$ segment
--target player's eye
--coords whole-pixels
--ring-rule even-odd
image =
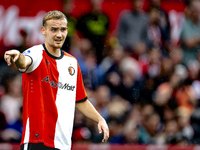
[[[57,28],[51,28],[51,31],[55,32],[56,30],[57,32]]]
[[[61,28],[62,33],[63,32],[66,31],[67,28]]]

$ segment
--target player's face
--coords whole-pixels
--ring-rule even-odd
[[[64,42],[68,32],[67,24],[67,20],[65,19],[57,19],[55,20],[49,20],[45,23],[47,23],[46,26],[41,28],[41,31],[42,33],[45,37],[45,44],[49,44],[47,45],[49,46],[56,49],[59,48],[61,48]]]

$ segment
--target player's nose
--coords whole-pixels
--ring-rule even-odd
[[[56,35],[58,37],[62,37],[62,32],[59,30]]]

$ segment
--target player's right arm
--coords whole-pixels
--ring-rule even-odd
[[[24,55],[17,50],[8,50],[10,51],[6,51],[4,55],[4,58],[8,65],[9,66],[13,64],[14,62],[16,66],[21,69],[25,69],[29,67],[32,61],[30,57]]]

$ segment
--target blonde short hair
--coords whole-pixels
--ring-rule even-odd
[[[67,21],[67,17],[60,11],[54,10],[55,11],[50,11],[44,15],[42,24],[44,25],[42,26],[46,26],[47,23],[45,23],[49,20],[62,19],[66,19]]]

